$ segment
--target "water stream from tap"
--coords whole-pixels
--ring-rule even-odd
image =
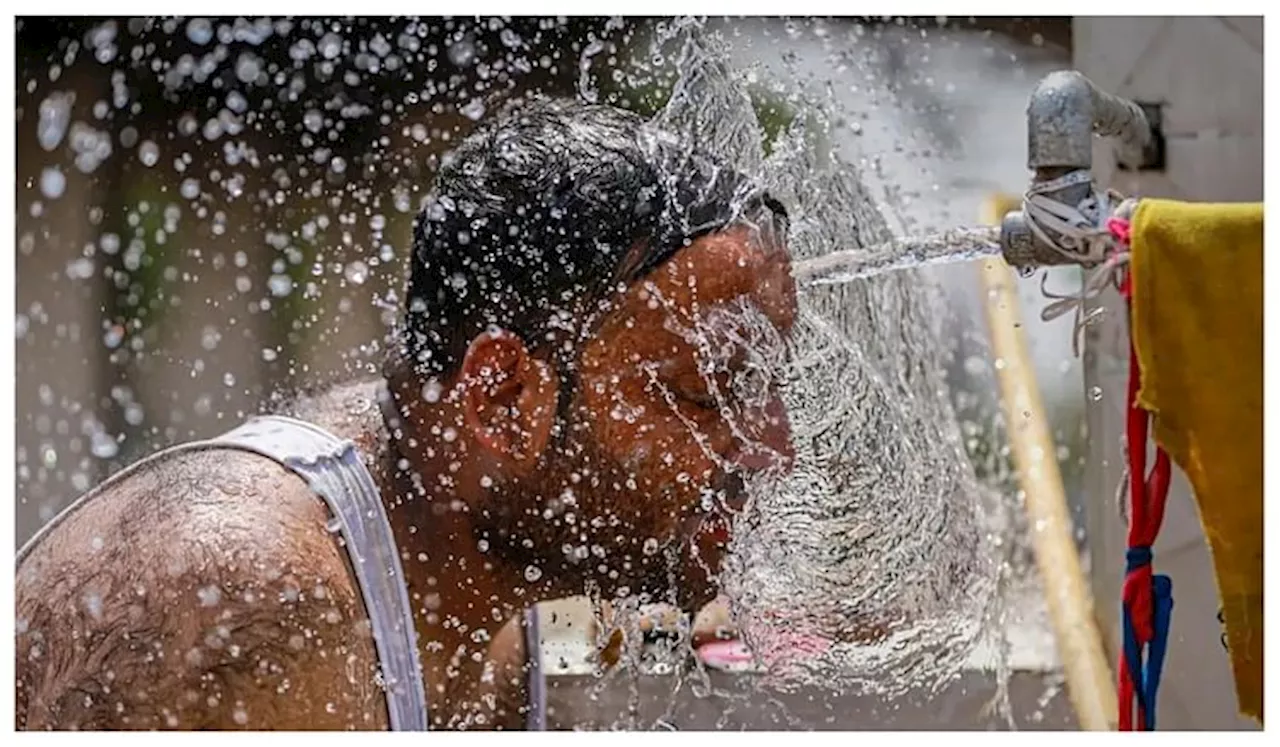
[[[840,284],[893,271],[991,257],[1000,256],[999,229],[995,227],[965,227],[917,236],[896,238],[867,247],[837,251],[796,262],[793,266],[793,273],[800,286]]]

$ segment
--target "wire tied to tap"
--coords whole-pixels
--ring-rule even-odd
[[[1110,223],[1115,218],[1129,215],[1137,202],[1116,192],[1098,190],[1088,170],[1077,170],[1055,179],[1033,183],[1024,196],[1023,211],[1029,227],[1036,239],[1076,264],[1087,269],[1082,289],[1073,293],[1058,293],[1047,289],[1047,275],[1041,278],[1041,293],[1052,301],[1041,312],[1042,321],[1051,321],[1069,313],[1074,313],[1072,340],[1073,355],[1079,358],[1081,337],[1085,328],[1101,317],[1103,308],[1086,309],[1087,302],[1096,298],[1109,288],[1119,288],[1129,257],[1128,246],[1117,240]],[[1090,186],[1089,196],[1074,206],[1062,202],[1056,196],[1083,183]]]

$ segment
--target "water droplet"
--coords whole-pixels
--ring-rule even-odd
[[[471,100],[468,104],[461,108],[460,112],[469,119],[473,121],[478,121],[486,114],[486,108],[483,102],[478,98]]]
[[[125,421],[129,424],[135,426],[141,425],[145,418],[145,414],[141,406],[136,403],[129,403],[125,408]]]
[[[524,571],[524,576],[526,580],[532,583],[537,581],[542,577],[543,573],[541,569],[534,565],[528,565]]]
[[[232,717],[235,723],[239,725],[246,725],[248,722],[248,714],[244,708],[238,706],[233,711]]]
[[[303,115],[303,123],[305,128],[312,133],[319,133],[323,126],[323,114],[318,110],[314,109],[310,109]]]
[[[268,286],[272,295],[276,297],[286,297],[292,292],[294,285],[293,279],[286,275],[280,274],[273,274],[268,281]]]
[[[221,340],[221,335],[215,327],[208,325],[202,330],[201,339],[201,345],[204,350],[211,351],[215,350]]]
[[[102,620],[103,605],[102,598],[100,594],[96,592],[90,592],[85,594],[83,600],[86,611],[94,620]]]
[[[1092,386],[1089,391],[1090,395],[1090,399],[1094,401],[1101,401],[1103,394],[1103,389],[1099,386]]]
[[[94,264],[92,260],[86,257],[82,257],[68,263],[66,269],[66,274],[68,278],[75,280],[85,280],[93,277],[94,271]]]
[[[159,161],[159,148],[154,142],[147,140],[140,144],[138,150],[140,162],[145,166],[152,167]]]
[[[357,260],[347,264],[344,270],[344,276],[350,282],[357,285],[363,284],[367,279],[369,270],[367,265],[363,261]]]
[[[337,35],[333,33],[328,33],[320,39],[316,46],[321,55],[327,60],[331,60],[337,58],[341,52],[342,42],[341,38]]]
[[[256,81],[261,71],[261,62],[255,55],[245,52],[240,55],[235,66],[235,72],[237,79],[246,84],[252,83]]]
[[[192,200],[196,199],[200,193],[200,183],[198,179],[192,178],[187,178],[182,181],[180,188],[180,193],[185,199]]]
[[[464,67],[470,64],[475,58],[475,48],[471,40],[466,38],[455,41],[448,46],[447,54],[451,63],[459,67]]]
[[[52,151],[58,147],[66,133],[70,122],[70,110],[73,99],[73,95],[69,93],[53,93],[40,103],[39,110],[39,116],[37,124],[37,132],[38,140],[42,148],[47,151]]]
[[[209,19],[201,18],[197,18],[189,21],[186,30],[186,34],[189,40],[198,45],[206,45],[213,37],[213,30],[212,25]]]
[[[216,586],[210,585],[200,588],[197,592],[197,596],[202,607],[207,607],[217,606],[221,599],[221,590]]]
[[[971,376],[980,376],[986,372],[987,368],[987,362],[982,356],[967,356],[963,363],[965,372]]]
[[[56,199],[62,196],[65,190],[66,184],[66,178],[60,168],[56,166],[45,167],[41,174],[40,183],[40,191],[47,199]]]
[[[108,434],[104,432],[95,432],[91,438],[91,453],[96,457],[100,459],[109,459],[115,457],[118,452],[118,442]]]
[[[106,347],[110,349],[114,349],[118,347],[123,340],[125,332],[124,328],[120,325],[113,325],[104,331],[103,342]]]

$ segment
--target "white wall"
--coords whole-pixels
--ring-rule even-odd
[[[1140,101],[1164,103],[1164,131],[1169,143],[1165,173],[1118,174],[1105,143],[1095,148],[1095,171],[1101,183],[1131,194],[1199,201],[1257,201],[1263,199],[1263,43],[1262,18],[1076,18],[1074,25],[1074,66],[1105,90]],[[1155,549],[1155,568],[1173,578],[1175,604],[1171,642],[1160,695],[1158,726],[1162,729],[1249,729],[1253,722],[1237,716],[1233,682],[1216,618],[1218,602],[1211,564],[1189,487],[1180,473],[1172,489],[1161,535]],[[1107,317],[1086,339],[1085,387],[1101,387],[1101,399],[1087,398],[1090,439],[1088,526],[1095,598],[1113,651],[1119,636],[1118,602],[1124,559],[1124,527],[1113,498],[1123,470],[1121,450],[1128,338],[1117,297],[1106,299]]]

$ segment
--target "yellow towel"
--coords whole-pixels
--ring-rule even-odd
[[[1154,414],[1154,437],[1187,475],[1193,487],[1203,528],[1211,550],[1222,604],[1240,711],[1262,722],[1263,709],[1263,418],[1263,204],[1193,204],[1162,200],[1142,200],[1132,220],[1133,337],[1141,370],[1140,405]]]

